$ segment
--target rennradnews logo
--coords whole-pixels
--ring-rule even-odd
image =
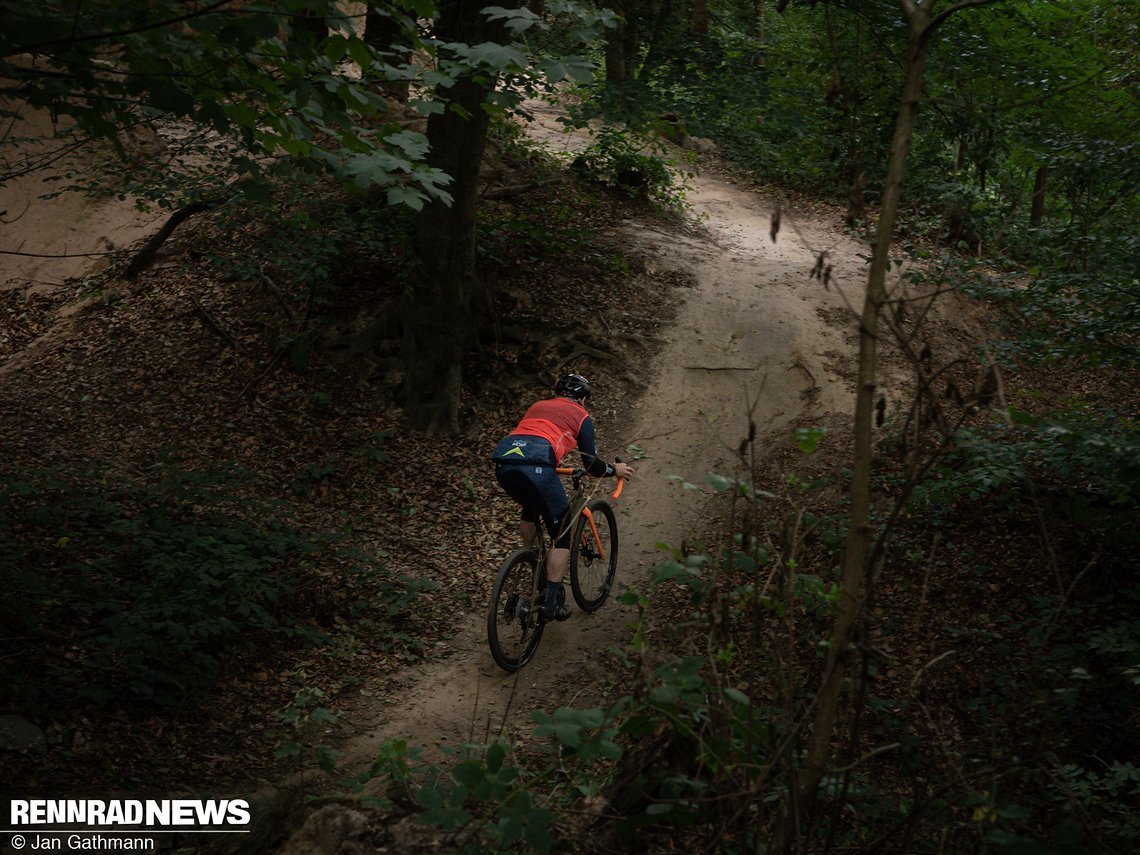
[[[12,799],[10,803],[9,819],[11,827],[64,825],[93,827],[136,826],[161,828],[174,827],[194,827],[198,828],[244,826],[250,824],[250,808],[248,802],[240,799],[232,800],[165,799],[161,800],[36,799]]]

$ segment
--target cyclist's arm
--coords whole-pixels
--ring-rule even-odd
[[[593,477],[609,477],[615,475],[615,467],[601,459],[597,453],[595,430],[591,417],[587,416],[580,427],[578,437],[578,447],[586,472]]]

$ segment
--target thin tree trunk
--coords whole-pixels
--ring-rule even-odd
[[[605,63],[605,76],[607,84],[619,91],[623,91],[628,72],[626,61],[625,39],[626,35],[626,12],[622,0],[607,0],[602,4],[617,15],[617,26],[606,30],[604,55]]]
[[[400,62],[406,61],[411,52],[409,41],[395,9],[389,7],[383,9],[376,5],[369,4],[366,11],[365,28],[363,39],[370,47],[385,55],[399,58]],[[387,95],[402,103],[407,103],[409,95],[409,81],[387,81],[382,86],[382,91]]]
[[[898,118],[896,123],[860,327],[859,369],[854,420],[853,472],[850,490],[849,530],[843,558],[840,599],[808,744],[806,763],[799,777],[794,806],[790,806],[789,815],[804,818],[817,797],[819,785],[827,772],[832,740],[841,704],[841,689],[850,667],[854,630],[864,615],[865,595],[865,568],[870,540],[870,485],[872,454],[872,427],[877,381],[877,351],[880,313],[886,299],[886,281],[891,243],[899,205],[907,157],[922,89],[925,63],[926,29],[931,14],[928,7],[907,3],[908,33],[907,69]]]
[[[1048,165],[1043,165],[1036,169],[1030,216],[1030,225],[1034,227],[1040,226],[1044,218],[1049,169]]]
[[[672,11],[672,0],[662,0],[655,19],[650,35],[650,39],[645,58],[636,76],[639,80],[645,75],[647,71],[651,71],[658,64],[664,38],[664,31]]]
[[[327,23],[324,16],[315,12],[302,12],[292,16],[292,25],[294,37],[303,32],[308,33],[314,41],[318,42],[326,38],[329,34]]]
[[[690,25],[692,35],[701,43],[707,41],[709,25],[709,12],[707,0],[691,0],[690,11]]]
[[[421,265],[421,281],[408,297],[404,341],[404,358],[407,367],[403,398],[406,419],[412,426],[430,433],[458,433],[462,359],[475,326],[471,308],[477,287],[475,234],[478,173],[484,150],[489,119],[482,105],[489,91],[482,80],[471,74],[458,80],[448,91],[449,110],[430,116],[427,133],[433,147],[428,162],[453,177],[447,189],[454,199],[450,206],[438,201],[427,202],[416,221],[417,254]]]

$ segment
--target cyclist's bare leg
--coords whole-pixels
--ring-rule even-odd
[[[552,548],[547,555],[547,580],[553,582],[560,583],[568,570],[571,550],[568,548]]]
[[[520,521],[518,525],[518,530],[524,548],[529,548],[534,545],[535,538],[537,530],[536,524],[532,522]]]

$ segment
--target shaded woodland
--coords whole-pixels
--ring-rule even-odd
[[[7,287],[0,384],[0,570],[10,593],[0,604],[0,714],[37,724],[51,755],[10,752],[17,788],[58,790],[77,769],[118,792],[238,784],[304,766],[330,773],[320,803],[363,814],[361,840],[411,851],[1127,852],[1140,837],[1140,581],[1136,557],[1140,467],[1137,349],[1140,345],[1140,18],[1135,0],[882,0],[623,0],[473,7],[451,1],[386,3],[0,0],[0,184],[49,171],[62,192],[128,196],[161,212],[166,224],[150,239],[51,295]],[[679,294],[605,231],[624,216],[684,223],[684,162],[667,163],[663,141],[716,153],[717,166],[798,204],[839,207],[845,227],[867,244],[865,290],[850,297],[859,335],[853,416],[807,421],[777,436],[752,423],[733,470],[709,475],[705,531],[661,534],[670,554],[622,598],[642,615],[616,670],[612,705],[535,714],[544,752],[492,740],[439,765],[415,752],[425,733],[386,747],[367,774],[338,778],[336,751],[319,740],[338,692],[371,674],[429,658],[457,603],[485,596],[479,577],[441,587],[437,571],[476,560],[492,536],[476,522],[490,495],[474,472],[521,399],[584,358],[626,398],[652,393],[657,332],[628,308],[651,301],[661,325]],[[519,118],[539,98],[559,99],[573,124],[601,129],[571,165],[527,143]],[[985,327],[967,359],[950,355],[936,319],[947,304]],[[258,846],[279,845],[308,809],[289,803]],[[906,395],[886,397],[884,353],[910,378]],[[472,520],[458,546],[440,537],[438,520]],[[171,754],[135,757],[132,742],[163,738]],[[822,252],[810,276],[832,288],[832,261]],[[83,360],[99,366],[97,383],[68,372]],[[47,113],[52,133],[30,135],[28,118]]]

